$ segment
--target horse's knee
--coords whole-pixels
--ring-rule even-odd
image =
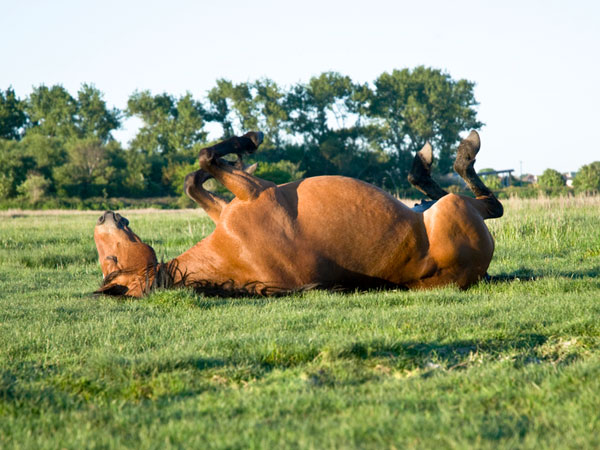
[[[210,148],[205,148],[200,151],[199,158],[199,164],[202,169],[208,171],[213,164],[215,160],[216,156],[214,151]]]
[[[212,177],[206,172],[202,170],[198,170],[193,172],[186,175],[184,181],[184,191],[188,197],[194,199],[196,193],[201,189],[204,182]]]
[[[489,199],[487,203],[490,216],[490,218],[499,218],[503,216],[504,209],[502,203],[494,196]]]

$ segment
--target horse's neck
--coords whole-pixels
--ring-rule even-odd
[[[195,245],[191,248],[167,263],[175,285],[183,284],[188,285],[192,283],[200,281],[207,282],[214,282],[219,277],[214,265],[214,257],[205,239]]]

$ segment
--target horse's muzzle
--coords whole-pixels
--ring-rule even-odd
[[[122,228],[129,225],[129,221],[124,217],[119,214],[112,211],[105,211],[99,218],[96,225],[101,225],[105,224],[107,225],[111,224],[116,226]]]

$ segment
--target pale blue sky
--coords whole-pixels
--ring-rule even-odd
[[[267,76],[282,85],[290,85],[326,71],[337,71],[359,82],[373,81],[381,72],[422,65],[444,69],[454,78],[465,78],[475,82],[480,120],[487,124],[481,132],[483,146],[476,166],[521,170],[538,174],[549,167],[562,171],[575,171],[582,165],[600,159],[599,133],[600,112],[600,1],[493,1],[352,1],[223,1],[51,1],[3,1],[0,10],[0,90],[12,85],[21,98],[29,94],[33,85],[60,83],[74,94],[84,81],[97,85],[110,105],[124,108],[129,95],[137,88],[180,95],[188,90],[201,99],[220,77],[242,82]],[[136,125],[130,121],[116,136],[123,141],[129,139]]]

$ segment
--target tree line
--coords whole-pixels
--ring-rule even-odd
[[[429,139],[438,153],[436,171],[441,174],[450,172],[460,133],[483,126],[477,119],[474,83],[464,79],[456,80],[441,70],[422,66],[382,73],[373,83],[356,83],[350,77],[334,72],[322,73],[306,82],[284,87],[267,78],[239,83],[220,78],[202,98],[196,98],[190,93],[177,97],[167,93],[154,94],[149,91],[135,91],[129,98],[125,110],[108,107],[101,91],[91,84],[83,84],[74,96],[60,85],[34,87],[26,98],[18,98],[10,86],[0,94],[0,199],[25,199],[33,204],[49,198],[75,199],[124,197],[135,198],[181,195],[184,175],[195,169],[199,150],[215,141],[256,129],[265,131],[265,142],[249,162],[259,162],[258,176],[280,183],[306,176],[337,174],[358,178],[395,192],[408,188],[406,177],[414,153]],[[113,132],[121,127],[123,120],[132,117],[139,119],[142,125],[126,147],[115,140]]]
[[[155,94],[148,91],[136,91],[129,97],[125,111],[108,107],[101,91],[91,84],[83,84],[74,96],[60,85],[34,87],[27,98],[18,98],[11,86],[0,93],[0,195],[3,199],[22,197],[34,202],[45,196],[86,198],[98,196],[111,197],[148,197],[180,194],[184,175],[195,168],[199,149],[209,144],[209,133],[216,140],[258,129],[265,132],[266,140],[252,159],[259,162],[258,175],[280,183],[304,176],[339,174],[359,178],[393,191],[408,187],[405,182],[413,152],[429,140],[439,152],[437,171],[444,173],[451,169],[453,153],[461,132],[483,126],[477,121],[472,81],[452,79],[450,75],[434,68],[418,67],[383,73],[372,83],[356,83],[350,77],[334,72],[322,73],[306,82],[284,87],[267,78],[238,83],[220,78],[204,97],[196,98],[190,93],[177,97],[167,93]],[[142,125],[128,145],[122,146],[112,135],[127,117],[138,117]]]

